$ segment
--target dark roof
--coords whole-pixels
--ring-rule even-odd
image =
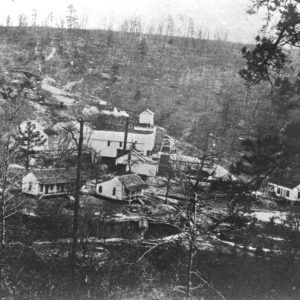
[[[290,165],[290,166],[283,169],[281,169],[277,171],[271,176],[270,181],[272,183],[286,187],[290,188],[294,188],[298,186],[300,183],[300,155],[299,155],[297,156],[296,156],[294,161]]]
[[[282,177],[284,178],[274,177],[276,178],[271,178],[270,182],[274,184],[278,185],[292,189],[300,185],[300,180],[296,181],[292,179],[286,178]]]
[[[118,178],[125,188],[126,189],[130,191],[142,189],[147,187],[146,183],[136,174],[130,174],[126,175],[120,176]]]
[[[41,184],[48,184],[67,183],[74,182],[76,178],[76,168],[66,168],[68,169],[62,168],[55,168],[53,169],[36,169],[31,171],[36,177]]]

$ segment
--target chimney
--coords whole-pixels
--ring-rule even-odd
[[[123,146],[123,150],[126,151],[127,142],[128,134],[129,121],[129,117],[127,117],[126,120],[125,125],[124,140]]]

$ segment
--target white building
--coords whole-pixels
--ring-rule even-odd
[[[138,196],[143,194],[143,191],[147,186],[143,180],[136,174],[127,174],[129,175],[118,176],[110,180],[97,184],[96,189],[96,194],[100,196],[112,199],[119,200],[125,200],[130,201],[136,199]]]
[[[155,161],[148,157],[146,157],[137,152],[137,151],[134,150],[116,159],[116,165],[126,165],[126,171],[129,171],[136,174],[148,176],[152,176],[150,177],[156,176],[159,167],[159,163],[157,160]]]
[[[117,157],[118,149],[123,149],[124,145],[124,132],[109,131],[101,130],[95,130],[91,132],[89,140],[89,145],[93,150],[99,154],[104,157],[110,157],[114,158]],[[135,133],[129,132],[127,137],[127,141],[126,150],[135,149],[140,152],[144,155],[147,156],[151,155],[155,145],[155,131],[151,133]]]
[[[139,124],[133,128],[136,130],[141,131],[154,131],[154,114],[151,110],[147,109],[146,110],[139,114]]]
[[[61,168],[54,169],[39,169],[33,170],[22,178],[22,192],[27,194],[36,195],[59,194],[63,194],[69,191],[74,189],[74,186],[76,178],[76,168],[71,168],[67,169]]]
[[[269,185],[274,193],[278,197],[284,198],[291,201],[300,201],[300,184],[296,186],[292,184],[287,184],[273,183],[269,183]]]

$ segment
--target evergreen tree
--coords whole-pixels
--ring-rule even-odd
[[[266,9],[268,22],[264,27],[265,30],[270,29],[268,37],[256,36],[256,46],[250,48],[244,47],[242,50],[242,55],[246,62],[246,66],[240,72],[241,77],[245,79],[250,86],[255,87],[259,84],[264,84],[269,83],[270,91],[269,95],[265,100],[271,103],[270,109],[265,115],[256,125],[257,130],[254,136],[245,139],[242,143],[247,153],[243,157],[239,164],[238,169],[242,169],[246,164],[249,172],[253,174],[262,173],[269,176],[274,172],[284,174],[287,168],[294,168],[294,163],[300,150],[299,124],[300,120],[300,96],[300,84],[299,73],[295,72],[298,68],[292,65],[298,62],[294,59],[296,52],[295,48],[300,46],[299,26],[300,22],[299,1],[295,0],[280,1],[276,0],[252,0],[253,6],[249,13],[251,14],[255,13],[262,8]],[[287,46],[291,46],[291,51],[287,51]],[[268,28],[274,21],[273,28]]]
[[[134,101],[139,102],[141,99],[142,95],[140,90],[138,89],[137,89],[135,94],[133,98]]]
[[[138,45],[138,52],[139,54],[142,59],[146,56],[148,49],[147,43],[145,38],[142,38]]]
[[[22,157],[25,158],[25,163],[26,171],[28,171],[29,167],[29,163],[31,156],[34,151],[34,148],[37,147],[42,146],[46,141],[47,140],[42,133],[38,130],[37,129],[35,124],[30,121],[29,120],[26,124],[25,128],[22,130],[21,126],[19,129],[19,134],[16,138],[16,139],[19,143],[21,152],[22,153]]]
[[[76,11],[73,5],[69,5],[67,9],[68,9],[68,15],[66,16],[67,26],[69,30],[71,30],[75,28],[78,23],[78,17],[76,13]]]

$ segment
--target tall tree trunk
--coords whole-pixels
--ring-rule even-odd
[[[76,259],[77,246],[78,238],[78,216],[80,200],[81,177],[82,159],[83,134],[83,132],[84,121],[81,117],[79,120],[80,125],[80,129],[78,145],[77,164],[77,175],[76,179],[75,196],[74,208],[73,227],[72,241],[71,260],[71,267],[72,277],[76,276],[75,275]]]
[[[188,266],[187,278],[186,287],[186,295],[187,299],[190,299],[191,297],[191,278],[192,274],[193,258],[193,246],[192,241],[190,241],[189,246]]]
[[[7,178],[8,164],[6,161],[3,179],[2,183],[1,200],[1,241],[1,248],[3,248],[5,246],[6,242],[6,215],[6,208],[7,204],[5,196],[5,191],[7,187]]]
[[[168,176],[167,183],[166,191],[165,198],[165,204],[168,204],[168,199],[170,187],[170,184],[171,176]]]
[[[4,197],[2,195],[2,201],[3,201],[2,205],[1,218],[2,216],[1,221],[1,247],[2,249],[5,245],[5,239],[6,241],[5,237],[6,229],[5,210],[5,206],[6,206]]]
[[[190,221],[189,236],[190,234],[189,248],[188,261],[187,278],[186,289],[186,293],[187,299],[191,299],[191,290],[192,284],[191,282],[192,278],[193,258],[195,249],[196,237],[196,205],[198,198],[197,199],[197,194],[198,193],[194,192],[194,197],[191,198],[192,204],[189,209],[191,210],[188,213]]]

